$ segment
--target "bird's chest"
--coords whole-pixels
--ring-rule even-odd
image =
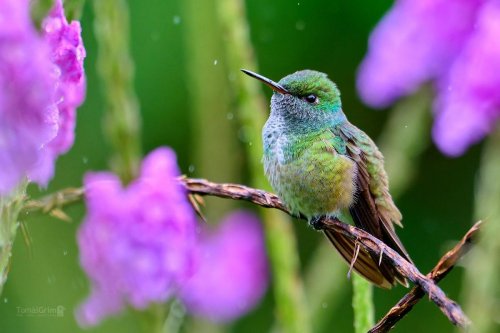
[[[300,142],[301,146],[297,146],[297,142],[293,142],[285,136],[281,136],[272,141],[265,142],[265,152],[263,162],[266,175],[273,188],[289,208],[295,213],[301,213],[309,217],[328,214],[334,214],[341,210],[349,207],[352,203],[355,190],[356,165],[351,159],[336,152],[330,143],[322,139],[312,141],[304,140]]]

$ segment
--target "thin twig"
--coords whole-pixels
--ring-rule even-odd
[[[436,282],[438,282],[444,278],[453,268],[459,259],[469,251],[473,238],[479,230],[481,226],[482,222],[476,222],[456,246],[443,256],[438,263],[427,276]],[[408,293],[393,307],[389,311],[368,333],[381,333],[386,332],[393,328],[398,321],[411,311],[413,307],[425,294],[423,290],[420,287],[416,286]]]
[[[77,202],[81,200],[83,196],[84,192],[83,188],[68,188],[46,196],[45,196],[40,199],[34,200],[28,200],[23,206],[19,215],[22,216],[40,211],[44,213],[50,213],[61,208]]]
[[[444,255],[436,267],[428,276],[424,276],[415,266],[404,259],[395,251],[376,238],[365,231],[332,218],[325,217],[321,219],[322,227],[342,234],[358,242],[365,250],[390,263],[404,276],[416,284],[416,296],[413,304],[403,307],[402,312],[407,313],[423,294],[419,295],[422,291],[428,294],[431,301],[435,303],[454,325],[464,327],[470,323],[458,304],[447,298],[443,291],[436,285],[433,279],[439,280],[445,276],[455,263],[466,251],[464,247],[478,228],[477,224],[464,238],[461,245]],[[263,207],[278,209],[290,214],[286,207],[276,195],[267,192],[236,184],[225,184],[215,183],[202,179],[196,179],[182,177],[178,179],[191,194],[208,195],[231,199],[248,201]],[[66,192],[60,192],[46,197],[39,201],[31,201],[28,211],[33,212],[38,210],[47,211],[57,203],[55,207],[61,207],[63,203],[69,203],[79,199],[83,193],[83,190],[73,190],[69,192],[71,198],[65,199]],[[304,219],[303,215],[298,217]],[[405,300],[403,299],[398,305]]]
[[[180,180],[188,191],[195,194],[215,196],[223,198],[227,198],[235,200],[240,200],[249,201],[260,206],[267,208],[273,208],[278,209],[284,212],[289,213],[287,209],[280,199],[274,194],[242,185],[225,183],[216,183],[208,181],[204,179],[186,178],[182,177]]]
[[[469,321],[458,304],[447,298],[443,291],[435,284],[433,280],[419,272],[415,266],[404,259],[395,251],[373,236],[362,230],[350,225],[341,222],[335,219],[325,219],[323,220],[327,227],[350,238],[357,241],[368,251],[378,256],[383,255],[383,259],[389,262],[404,276],[413,282],[428,294],[431,301],[435,303],[454,325],[464,327],[468,325]]]

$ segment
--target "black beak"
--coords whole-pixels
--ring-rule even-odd
[[[277,83],[261,75],[245,69],[241,69],[242,72],[262,82],[268,86],[275,91],[280,93],[283,94],[290,94],[284,87]]]

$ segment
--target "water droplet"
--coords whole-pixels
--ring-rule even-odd
[[[247,143],[249,143],[257,139],[252,135],[253,133],[252,129],[248,126],[242,126],[238,131],[238,137],[240,141],[246,144]]]
[[[66,250],[65,251],[64,249],[63,254],[65,257],[68,253],[68,251]]]
[[[218,64],[218,60],[216,58],[213,63],[214,65],[214,66]]]
[[[251,142],[248,143],[250,147],[251,146],[254,144]]]
[[[404,128],[408,128],[408,125],[404,125]]]
[[[297,5],[300,6],[300,2],[298,2]]]
[[[295,25],[296,29],[296,30],[301,31],[303,31],[305,28],[305,22],[301,20],[297,21]]]
[[[173,17],[173,24],[175,25],[179,25],[181,22],[181,17],[176,15],[176,16]]]
[[[84,156],[82,159],[83,164],[87,164],[88,162],[88,158]]]
[[[230,112],[228,112],[226,116],[227,119],[229,120],[233,120],[234,116],[234,114]]]
[[[5,302],[3,303],[7,303],[8,302],[8,298],[6,296],[3,301]]]
[[[321,305],[323,309],[326,309],[328,307],[328,303],[324,302],[321,304]]]
[[[150,36],[151,36],[151,40],[155,42],[159,40],[160,38],[160,34],[156,31],[154,32],[152,32]]]
[[[189,173],[193,173],[195,170],[195,166],[193,165],[189,165],[188,169]]]

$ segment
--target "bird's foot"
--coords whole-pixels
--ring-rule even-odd
[[[323,221],[323,216],[318,216],[311,218],[309,221],[309,225],[315,229],[316,230],[323,230],[325,225]]]

